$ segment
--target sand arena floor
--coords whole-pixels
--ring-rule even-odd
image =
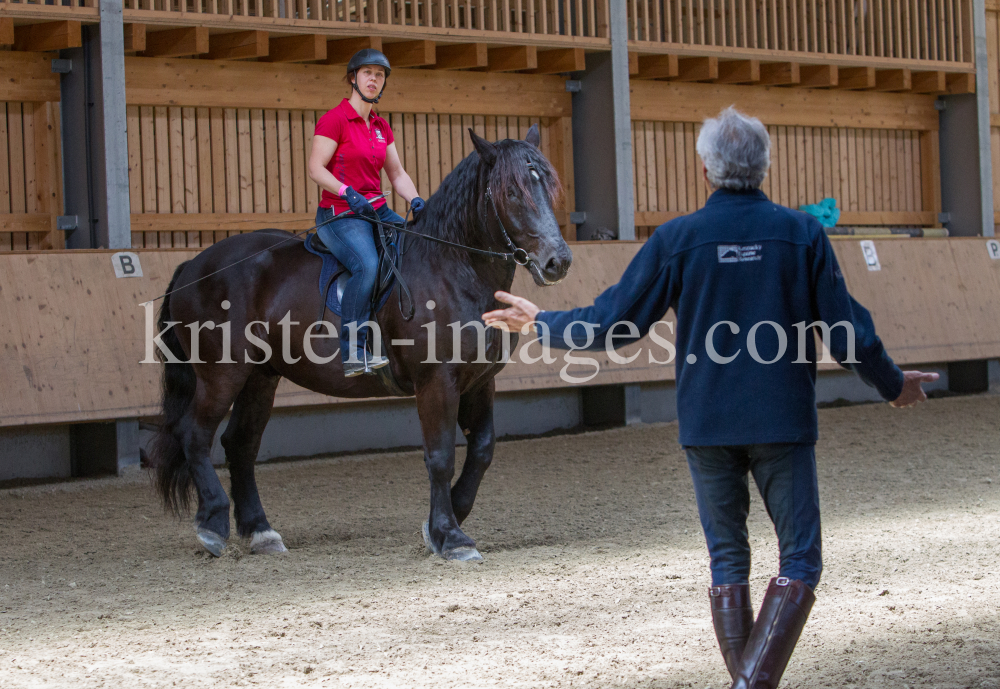
[[[425,554],[418,531],[427,509],[427,477],[418,452],[262,465],[257,473],[265,506],[292,552],[279,557],[249,556],[245,545],[233,544],[222,559],[211,559],[195,546],[192,527],[163,515],[144,475],[2,490],[0,503],[0,687],[184,687],[729,687],[707,610],[707,558],[675,423],[500,444],[467,529],[487,558],[482,564],[447,563]],[[826,567],[813,614],[781,686],[1000,689],[1000,396],[937,399],[910,411],[874,405],[822,410],[818,451]],[[777,563],[776,542],[757,495],[749,525],[757,559],[752,581],[755,606]]]

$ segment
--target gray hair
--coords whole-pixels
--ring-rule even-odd
[[[740,191],[756,189],[761,185],[767,173],[770,162],[769,154],[770,142],[767,130],[759,119],[746,116],[731,106],[721,111],[716,118],[706,119],[701,129],[697,143],[697,151],[705,166],[710,184],[714,187]]]

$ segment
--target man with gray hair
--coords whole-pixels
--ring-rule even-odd
[[[769,136],[761,122],[729,108],[704,123],[697,144],[710,197],[702,209],[659,227],[631,262],[619,283],[602,293],[591,306],[565,311],[542,311],[528,300],[499,291],[495,298],[512,306],[482,315],[486,324],[518,330],[533,323],[544,324],[550,345],[565,348],[585,346],[587,332],[573,323],[586,322],[594,333],[591,350],[635,342],[614,325],[632,322],[641,337],[672,307],[676,314],[676,387],[680,442],[685,449],[711,560],[710,604],[718,641],[735,689],[774,689],[779,681],[808,617],[822,569],[819,502],[815,454],[818,431],[815,398],[816,346],[807,329],[819,327],[834,359],[860,376],[895,407],[909,407],[926,398],[920,383],[937,379],[937,374],[900,370],[885,351],[868,312],[848,292],[829,240],[816,219],[773,203],[759,189],[769,167]],[[780,555],[779,576],[771,579],[755,623],[749,589],[751,555],[746,524],[750,500],[748,473],[753,475],[778,536]],[[789,341],[803,343],[804,353],[787,346]]]

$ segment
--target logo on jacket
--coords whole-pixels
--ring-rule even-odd
[[[377,139],[380,143],[384,143],[385,139],[380,129],[381,128],[373,128]]]
[[[732,263],[756,261],[762,260],[762,245],[758,244],[751,245],[717,245],[718,259],[719,263]]]

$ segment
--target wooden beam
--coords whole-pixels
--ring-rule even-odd
[[[494,72],[505,72],[538,69],[537,46],[512,46],[490,49],[488,53],[488,63],[487,71]]]
[[[914,93],[937,94],[947,92],[947,73],[940,71],[923,72],[915,71],[912,74],[912,90]]]
[[[800,86],[811,88],[833,88],[838,86],[839,82],[839,71],[837,66],[833,65],[806,65],[802,64],[799,69],[800,75]]]
[[[703,81],[714,80],[719,77],[719,61],[717,57],[694,57],[690,58],[678,58],[678,75],[674,80],[683,82],[692,81]]]
[[[207,27],[196,27],[180,28],[154,32],[148,32],[146,38],[146,49],[143,54],[146,57],[186,57],[208,53],[210,48],[209,31]]]
[[[18,214],[0,214],[0,232],[26,232],[49,233],[52,220],[51,214],[46,213],[20,213]]]
[[[911,69],[876,70],[876,91],[895,92],[910,91],[912,88],[912,76]]]
[[[274,38],[269,39],[268,56],[260,59],[265,62],[298,63],[325,61],[327,57],[327,37],[319,34],[307,34]]]
[[[416,40],[385,44],[382,51],[388,59],[393,69],[399,68],[429,66],[436,65],[436,45],[434,41],[424,40]]]
[[[639,54],[634,52],[628,52],[628,64],[629,72],[630,76],[638,74],[640,69],[639,64]]]
[[[865,90],[874,89],[876,85],[876,77],[874,67],[852,67],[848,68],[842,67],[838,70],[838,88],[852,90]]]
[[[3,76],[0,80],[0,101],[56,102],[60,100],[60,75],[51,71],[51,56],[43,53],[0,51],[0,72]]]
[[[947,92],[950,94],[971,94],[976,92],[975,73],[953,73],[946,76]]]
[[[638,63],[638,67],[634,76],[638,79],[670,79],[675,78],[679,75],[678,58],[676,55],[637,55]]]
[[[0,46],[12,46],[15,41],[15,34],[14,30],[13,19],[9,17],[0,17]]]
[[[146,50],[146,24],[130,23],[132,24],[124,24],[124,52],[131,53],[142,52]]]
[[[362,37],[334,40],[327,41],[327,58],[324,64],[335,65],[347,65],[355,53],[363,49],[373,49],[382,51],[383,46],[381,36],[366,36]]]
[[[216,60],[230,60],[268,57],[270,45],[268,32],[261,30],[216,34],[210,37],[210,48],[206,58]]]
[[[447,45],[436,45],[436,56],[435,69],[453,70],[458,69],[471,69],[484,68],[488,66],[488,47],[486,43],[471,43],[467,44]]]
[[[765,63],[761,65],[761,78],[759,83],[762,85],[783,86],[792,86],[797,85],[801,82],[800,64],[791,62],[782,62],[778,63]]]
[[[37,52],[52,51],[80,47],[82,46],[81,21],[57,21],[18,26],[14,27],[14,49],[18,51]]]
[[[728,61],[720,61],[719,66],[719,77],[715,82],[726,84],[750,84],[759,82],[760,78],[760,60],[730,60]]]
[[[538,51],[537,56],[538,67],[528,73],[537,74],[554,74],[581,71],[586,70],[585,55],[583,48],[570,48],[568,49],[559,49]]]

